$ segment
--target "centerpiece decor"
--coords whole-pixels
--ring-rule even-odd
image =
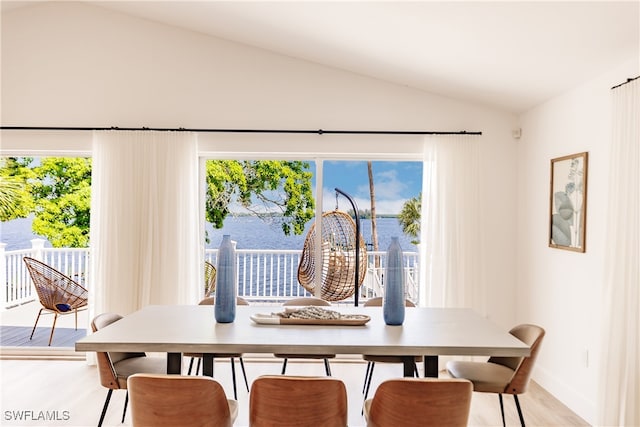
[[[223,239],[218,250],[217,259],[216,287],[215,298],[215,305],[214,309],[216,322],[221,323],[230,323],[235,320],[236,308],[236,257],[234,244],[231,240],[230,235],[223,235]]]
[[[405,317],[405,295],[403,259],[403,254],[398,237],[392,237],[392,241],[387,250],[386,259],[386,266],[384,280],[383,313],[384,320],[387,325],[402,325]]]

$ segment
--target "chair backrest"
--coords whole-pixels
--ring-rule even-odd
[[[515,371],[511,380],[503,392],[513,394],[520,394],[526,391],[532,372],[534,365],[538,355],[541,343],[545,334],[545,330],[539,326],[528,324],[522,324],[511,329],[510,333],[523,342],[530,346],[530,355],[526,357],[492,357],[487,361],[509,367]]]
[[[204,262],[205,268],[204,276],[205,280],[205,297],[211,296],[215,290],[216,280],[216,274],[217,272],[215,266],[207,261]]]
[[[101,381],[101,385],[107,388],[116,389],[125,388],[123,383],[119,381],[114,366],[117,362],[134,357],[144,357],[147,355],[142,352],[96,352],[97,364]],[[97,316],[92,320],[91,325],[92,331],[95,332],[123,318],[122,316],[114,313],[104,313]]]
[[[377,389],[374,398],[366,403],[367,427],[408,426],[466,426],[468,422],[473,386],[470,381],[462,379],[401,378],[384,381]]]
[[[331,304],[327,301],[314,297],[302,297],[300,298],[296,298],[285,301],[282,305],[285,306],[330,306]]]
[[[197,304],[200,305],[214,305],[215,303],[215,297],[211,296],[203,299]],[[241,297],[237,297],[236,300],[236,304],[239,305],[250,305],[249,302],[245,299]]]
[[[346,427],[348,420],[347,395],[344,383],[337,378],[325,377],[275,376],[261,376],[254,381],[251,387],[249,409],[249,427],[256,427],[273,426],[271,427],[303,426]]]
[[[381,297],[375,297],[367,300],[363,305],[365,307],[381,307],[383,304],[383,298]],[[407,299],[405,301],[405,306],[408,307],[416,307],[415,303]]]
[[[28,270],[41,304],[47,309],[64,312],[83,307],[87,305],[88,293],[87,289],[82,286],[72,279],[50,266],[38,260],[28,257],[24,257],[23,260]]]
[[[134,374],[128,378],[128,388],[131,405],[132,422],[133,426],[206,426],[215,427],[232,426],[233,419],[224,390],[217,381],[209,377],[172,375]]]

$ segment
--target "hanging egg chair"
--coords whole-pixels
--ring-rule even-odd
[[[356,240],[356,224],[349,214],[336,210],[322,213],[321,232],[322,259],[320,260],[322,267],[322,276],[320,297],[327,301],[339,301],[349,298],[356,292],[356,241],[358,241],[359,250],[358,275],[357,286],[360,287],[364,280],[367,268],[367,257],[366,248],[362,235]],[[316,258],[315,260],[316,231],[314,222],[306,237],[298,269],[298,281],[306,290],[315,295]]]

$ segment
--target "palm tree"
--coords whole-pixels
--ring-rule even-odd
[[[17,206],[16,202],[20,196],[23,187],[20,181],[14,177],[6,176],[0,176],[0,217],[3,221],[11,218],[17,210]]]
[[[368,160],[367,164],[369,183],[370,197],[371,215],[372,237],[373,251],[378,251],[379,247],[378,246],[377,223],[376,218],[375,195],[373,176],[372,162]],[[375,266],[378,267],[380,262],[379,257],[375,257]]]
[[[421,192],[417,197],[411,198],[404,203],[398,219],[404,233],[414,239],[410,242],[415,245],[419,243],[421,213]]]

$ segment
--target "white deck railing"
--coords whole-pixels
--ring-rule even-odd
[[[28,256],[41,260],[87,287],[92,286],[89,274],[90,249],[60,248],[45,248],[43,239],[33,239],[31,249],[11,251],[5,251],[6,244],[0,243],[0,283],[4,282],[5,286],[0,299],[0,308],[5,309],[38,299],[22,258]],[[238,262],[238,295],[252,301],[282,301],[291,297],[310,296],[297,280],[297,268],[301,254],[301,250],[274,250],[240,249],[236,251]],[[359,294],[365,299],[381,295],[383,291],[383,275],[386,255],[384,251],[373,252],[369,250],[366,277]],[[407,298],[417,302],[418,296],[418,252],[405,252],[404,257]],[[204,257],[215,266],[217,249],[207,249]],[[346,300],[345,303],[352,303],[354,300]]]
[[[51,266],[86,287],[90,283],[89,276],[89,248],[44,248],[45,241],[41,239],[32,239],[32,248],[28,249],[12,251],[5,251],[6,244],[0,242],[0,284],[4,282],[5,286],[0,297],[0,308],[5,309],[37,299],[36,293],[25,265],[21,258],[26,257],[31,257],[39,260]]]

